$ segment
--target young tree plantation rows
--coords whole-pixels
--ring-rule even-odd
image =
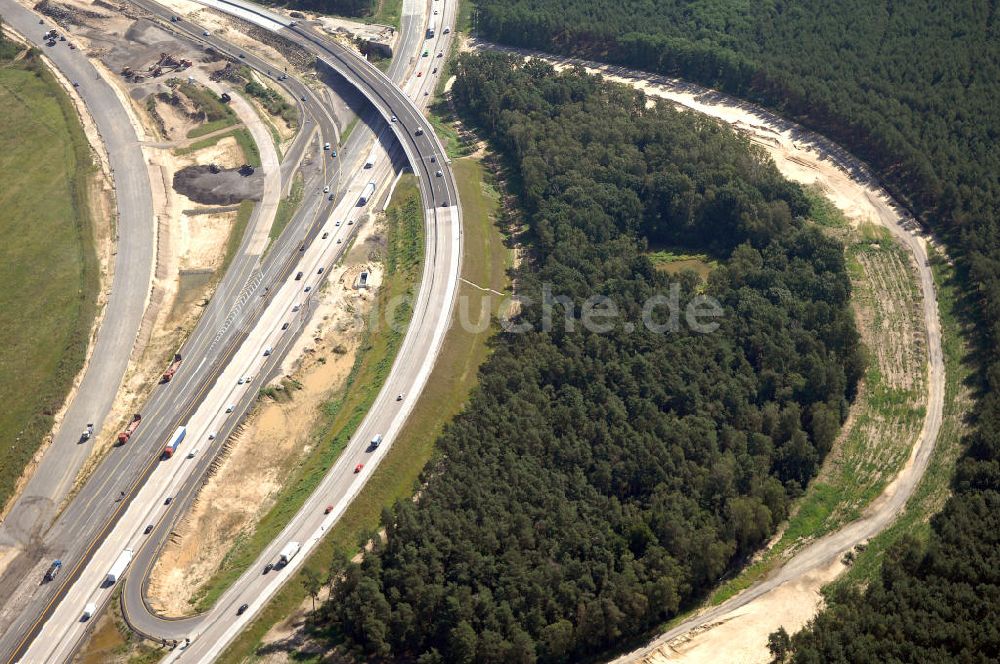
[[[508,165],[530,228],[530,257],[518,271],[519,293],[528,299],[517,321],[533,331],[500,333],[472,400],[439,441],[419,502],[404,501],[382,515],[388,539],[359,565],[338,565],[333,572],[345,575],[316,619],[353,647],[384,660],[413,658],[423,662],[571,662],[618,644],[678,612],[769,538],[832,444],[863,366],[852,316],[842,247],[802,221],[809,205],[799,188],[783,180],[764,154],[713,122],[663,106],[647,109],[644,96],[575,71],[558,75],[547,65],[489,53],[459,58],[453,98],[465,119],[489,139]],[[685,325],[664,334],[642,325],[641,309],[651,296],[670,293],[672,276],[654,269],[644,252],[651,241],[710,253],[723,261],[704,285],[691,273],[678,278],[682,306],[698,295],[713,296],[722,306],[718,330],[702,334]],[[577,304],[598,293],[614,302],[621,313],[604,333],[568,323],[560,308],[545,331],[542,299],[545,288]],[[662,306],[654,320],[666,324],[670,311]]]

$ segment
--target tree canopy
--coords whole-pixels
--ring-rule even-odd
[[[929,543],[906,539],[887,557],[881,579],[863,594],[846,593],[805,632],[793,639],[797,662],[913,661],[997,661],[1000,657],[997,632],[1000,586],[997,506],[1000,501],[1000,179],[1000,102],[1000,24],[995,3],[971,0],[942,3],[923,0],[762,0],[753,3],[720,0],[478,0],[474,25],[482,36],[509,44],[585,56],[687,78],[761,103],[832,138],[869,163],[883,183],[928,226],[947,240],[977,317],[982,385],[967,453],[959,463],[949,504],[934,521]]]
[[[500,333],[469,405],[441,437],[418,502],[402,501],[382,516],[388,539],[360,564],[335,569],[344,577],[316,618],[373,657],[431,662],[565,662],[607,649],[675,614],[768,539],[829,449],[852,397],[863,363],[849,305],[850,288],[841,246],[802,221],[809,205],[798,187],[783,180],[763,152],[714,122],[662,105],[649,106],[643,95],[577,71],[557,74],[546,64],[493,54],[460,57],[453,92],[457,107],[506,160],[528,222],[530,258],[517,271],[518,293],[527,298],[516,321],[531,330]],[[642,324],[644,305],[673,288],[682,306],[699,297],[713,297],[722,307],[717,330],[702,334],[684,323],[664,334]],[[676,278],[655,269],[645,253],[650,241],[710,252],[724,260],[704,284],[691,272]],[[587,298],[606,298],[622,313],[601,332],[566,318],[560,305],[546,327],[545,292],[572,302],[578,318]],[[669,306],[649,314],[654,323],[669,323]]]

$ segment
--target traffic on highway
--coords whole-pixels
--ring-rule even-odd
[[[292,77],[275,77],[301,100],[301,109],[316,122],[301,133],[284,160],[300,160],[311,150],[336,166],[310,174],[305,190],[315,192],[303,205],[269,252],[249,251],[249,231],[240,254],[194,333],[165,370],[153,397],[121,432],[121,447],[104,461],[47,535],[50,551],[61,551],[57,571],[23,603],[0,642],[7,661],[65,661],[78,647],[92,616],[108,603],[115,589],[124,583],[123,612],[133,629],[152,638],[174,640],[184,645],[171,655],[189,661],[210,661],[263,605],[342,513],[391,445],[426,382],[450,320],[460,265],[461,237],[459,201],[444,149],[421,110],[429,99],[440,62],[410,70],[400,56],[387,75],[310,28],[248,4],[211,3],[274,30],[317,55],[319,66],[328,67],[360,90],[374,107],[365,131],[356,131],[339,151],[353,158],[328,159],[338,135],[334,121],[315,92]],[[393,369],[355,439],[283,532],[207,614],[183,621],[163,618],[151,611],[143,595],[149,571],[176,522],[193,500],[208,468],[229,433],[252,404],[259,386],[269,379],[308,319],[313,295],[349,245],[357,226],[346,222],[361,209],[385,199],[401,155],[417,175],[426,210],[425,267],[409,327]],[[184,34],[266,72],[276,69],[155,3],[139,0],[136,4]],[[423,22],[407,30],[403,46],[448,49],[447,33],[419,40],[428,33]],[[447,21],[454,19],[454,3],[440,2]],[[283,574],[262,574],[275,568]]]

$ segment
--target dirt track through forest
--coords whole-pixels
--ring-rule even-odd
[[[724,646],[726,662],[764,662],[770,659],[766,646],[768,634],[782,625],[793,632],[814,615],[820,604],[819,589],[843,571],[842,555],[884,529],[901,513],[926,469],[942,422],[945,375],[936,293],[924,241],[901,226],[913,220],[879,185],[866,166],[833,142],[745,101],[677,79],[595,62],[497,46],[471,39],[469,48],[497,50],[543,59],[559,69],[580,66],[607,79],[641,89],[647,96],[664,99],[729,123],[767,151],[784,176],[799,183],[816,185],[855,224],[870,222],[885,226],[916,259],[927,344],[928,369],[926,413],[920,435],[903,469],[859,519],[809,544],[768,576],[723,603],[705,609],[662,634],[644,646],[614,660],[614,664],[629,662],[688,661],[719,661]]]

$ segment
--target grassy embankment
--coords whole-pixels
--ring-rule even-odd
[[[0,264],[0,331],[5,345],[0,357],[0,438],[5,444],[0,461],[0,506],[11,497],[16,481],[53,425],[53,414],[59,409],[84,361],[90,332],[96,313],[96,297],[99,286],[99,265],[95,250],[95,231],[90,209],[90,196],[96,191],[94,167],[89,146],[73,104],[38,58],[31,54],[18,62],[9,61],[19,49],[0,38],[0,182],[0,236],[4,237],[3,260]]]
[[[925,541],[930,533],[929,519],[940,510],[951,493],[950,486],[957,461],[962,451],[962,439],[969,429],[966,420],[973,406],[973,397],[969,386],[976,368],[969,362],[972,358],[970,337],[972,332],[971,317],[967,311],[968,303],[963,301],[962,286],[957,280],[955,269],[942,260],[932,258],[942,332],[942,346],[946,375],[943,419],[937,440],[926,471],[906,506],[906,511],[888,528],[868,542],[865,548],[854,555],[852,565],[849,571],[823,591],[828,592],[841,585],[865,584],[876,579],[885,550],[905,534]]]
[[[370,16],[359,19],[366,23],[390,25],[394,27],[398,30],[401,24],[402,0],[376,0],[375,5],[375,12]]]
[[[366,537],[378,527],[381,510],[399,500],[407,500],[413,495],[421,470],[432,455],[434,443],[447,423],[460,411],[476,382],[478,368],[488,355],[487,341],[493,332],[493,326],[477,325],[484,307],[495,314],[501,305],[501,298],[483,289],[505,292],[508,286],[507,271],[511,264],[511,253],[497,224],[499,195],[486,178],[481,161],[469,158],[457,160],[453,163],[462,203],[464,236],[462,277],[475,285],[460,283],[459,307],[465,306],[470,326],[455,325],[449,330],[429,381],[404,429],[364,489],[298,572],[279,592],[255,620],[231,645],[218,661],[225,663],[237,663],[252,655],[269,629],[295,612],[308,597],[304,584],[310,574],[324,579],[336,551],[352,556],[359,551],[359,538]],[[315,661],[298,652],[293,656],[296,661]]]
[[[179,92],[189,99],[192,103],[202,114],[204,123],[189,130],[187,134],[188,138],[194,138],[214,132],[237,123],[239,119],[233,110],[226,104],[213,92],[201,86],[189,83],[181,83],[176,86]]]
[[[289,195],[283,198],[279,203],[269,234],[271,244],[279,237],[281,233],[294,216],[303,199],[304,187],[304,179],[300,173],[297,173],[290,188]]]
[[[926,346],[919,289],[910,255],[890,238],[887,230],[867,224],[854,231],[844,230],[835,210],[825,206],[819,210],[818,222],[846,236],[848,268],[854,291],[854,303],[869,358],[867,370],[851,416],[819,474],[798,501],[782,536],[767,553],[732,579],[720,585],[709,603],[718,604],[753,584],[802,545],[856,519],[902,469],[920,433],[926,409]],[[954,347],[960,336],[954,322],[944,321],[944,340],[950,393],[955,396],[957,388],[953,383],[962,373],[961,352]],[[965,408],[955,399],[949,399],[941,438],[958,437]],[[938,471],[947,476],[954,462],[954,451],[949,462],[939,452],[951,445],[940,441],[936,461],[946,467]],[[942,317],[946,316],[944,298],[942,293]],[[860,568],[851,572],[854,577],[860,573]]]
[[[119,587],[114,593],[108,610],[102,612],[96,621],[93,632],[77,660],[82,664],[106,664],[110,662],[118,662],[130,664],[153,664],[163,658],[164,650],[146,645],[142,639],[128,629],[122,617],[120,607],[120,598],[121,588]]]

